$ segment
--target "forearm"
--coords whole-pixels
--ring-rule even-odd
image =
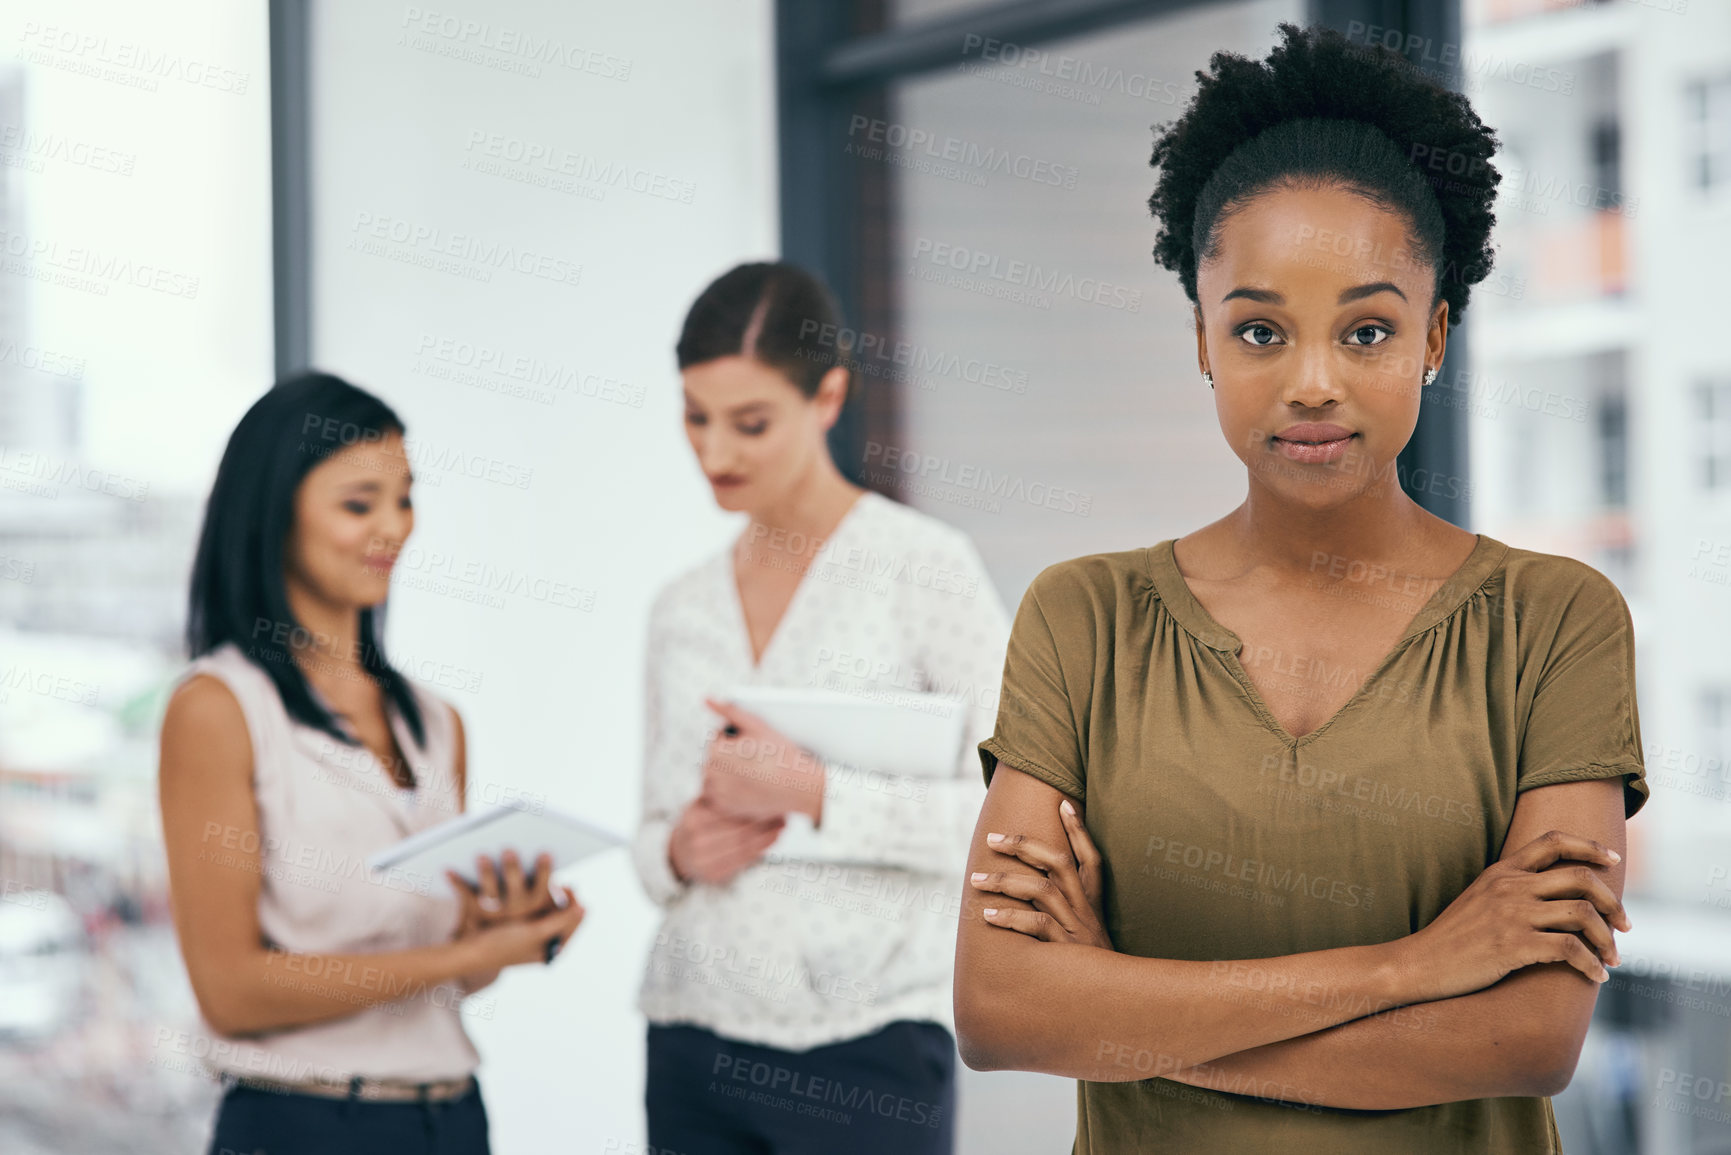
[[[1141,958],[1082,945],[1042,942],[982,922],[962,927],[957,956],[956,1018],[963,1057],[975,1069],[1019,1069],[1100,1082],[1132,1081],[1179,1072],[1200,1063],[1318,1031],[1406,1002],[1404,968],[1389,945],[1341,948],[1266,959],[1219,962]],[[979,919],[984,901],[973,894],[963,910],[964,923]]]
[[[227,1036],[247,1036],[344,1018],[365,1009],[402,1000],[437,998],[436,990],[443,985],[455,989],[463,975],[484,974],[488,967],[468,939],[434,946],[370,954],[313,955],[270,950],[255,950],[238,960],[210,969],[196,985],[201,1009],[214,1028]]]
[[[1352,1022],[1334,1029],[1211,1062],[1209,1071],[1187,1071],[1169,1076],[1179,1081],[1224,1089],[1221,1079],[1259,1077],[1299,1088],[1304,1101],[1348,1109],[1399,1109],[1485,1097],[1554,1095],[1568,1084],[1588,1031],[1599,987],[1575,966],[1561,963],[1522,966],[1491,986],[1466,995],[1419,1004],[1394,1015]],[[1523,794],[1505,840],[1505,859],[1549,830],[1581,831],[1621,853],[1625,844],[1622,783],[1611,779],[1546,786]],[[1614,863],[1601,868],[1614,897],[1622,896],[1623,866]]]
[[[457,984],[461,993],[466,997],[482,990],[492,985],[502,972],[499,968],[469,973],[459,977]]]
[[[1524,968],[1485,990],[1436,1002],[1413,1004],[1383,1015],[1359,1019],[1318,1032],[1231,1055],[1165,1076],[1191,1085],[1333,1107],[1372,1110],[1403,1109],[1477,1098],[1554,1095],[1567,1083],[1584,1036],[1579,1003],[1596,999],[1596,985],[1565,963]]]

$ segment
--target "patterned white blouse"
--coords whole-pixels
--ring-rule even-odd
[[[639,1006],[653,1024],[695,1024],[734,1039],[795,1051],[860,1037],[896,1020],[933,1020],[953,1030],[952,970],[967,848],[985,794],[976,745],[992,734],[1009,628],[1007,614],[966,534],[870,490],[859,497],[815,555],[755,667],[729,547],[672,580],[656,597],[648,625],[646,763],[634,861],[646,891],[665,911],[641,988]],[[908,778],[827,763],[821,828],[796,815],[768,855],[721,886],[681,883],[667,861],[669,834],[685,807],[699,794],[707,746],[722,722],[702,701],[741,684],[823,688],[866,695],[914,691],[945,694],[966,704],[964,738],[949,778]]]

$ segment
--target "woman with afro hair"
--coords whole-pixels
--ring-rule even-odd
[[[1489,270],[1497,140],[1462,96],[1433,85],[1393,54],[1286,24],[1265,61],[1217,52],[1189,107],[1155,142],[1157,260],[1177,273],[1193,306],[1199,367],[1230,449],[1247,468],[1241,506],[1183,538],[1051,564],[1029,585],[1013,624],[995,733],[979,747],[989,791],[974,836],[958,941],[955,1007],[962,1058],[975,1069],[1023,1069],[1079,1079],[1076,1153],[1543,1153],[1561,1151],[1550,1100],[1571,1078],[1607,966],[1618,965],[1625,820],[1645,802],[1630,615],[1615,585],[1587,565],[1462,530],[1423,510],[1402,490],[1395,466],[1443,360],[1448,332]]]

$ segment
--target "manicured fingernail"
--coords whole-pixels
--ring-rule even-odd
[[[982,911],[985,917],[990,918],[997,916],[999,912],[997,908],[986,908]]]
[[[1622,856],[1617,852],[1613,850],[1608,850],[1607,853],[1613,863],[1621,862]]]
[[[1069,816],[1074,816],[1076,813],[1075,808],[1067,798],[1061,801],[1060,808],[1063,813]]]
[[[978,882],[987,878],[987,873],[983,872],[977,872],[970,874],[971,881]]]
[[[1004,835],[1000,833],[987,833],[986,838],[987,842],[994,845],[1003,841]]]

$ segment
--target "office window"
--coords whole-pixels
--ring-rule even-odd
[[[1698,698],[1698,726],[1701,764],[1708,780],[1705,784],[1713,797],[1723,797],[1723,789],[1731,779],[1731,774],[1727,774],[1727,760],[1731,758],[1731,689],[1723,685],[1713,685],[1702,688]]]
[[[1518,516],[1532,515],[1542,507],[1540,491],[1541,479],[1541,449],[1537,430],[1524,413],[1510,413],[1510,427],[1509,489],[1508,494],[1510,512]]]
[[[1618,204],[1622,189],[1620,168],[1621,154],[1619,121],[1612,116],[1594,123],[1589,133],[1589,148],[1596,193],[1602,192],[1606,203]]]
[[[0,794],[0,1052],[9,1088],[0,1111],[0,1151],[202,1151],[218,1087],[161,1040],[195,1028],[196,1016],[170,922],[156,799],[157,725],[164,691],[180,670],[187,581],[204,501],[230,428],[271,381],[271,191],[267,5],[200,0],[145,6],[70,0],[25,0],[0,7],[0,243]],[[19,962],[28,951],[53,954],[52,969]],[[64,938],[53,925],[90,930]]]
[[[1697,448],[1697,474],[1701,488],[1710,492],[1731,490],[1731,379],[1698,383],[1695,388],[1695,408]]]
[[[1628,418],[1626,398],[1620,391],[1601,396],[1598,411],[1597,444],[1601,503],[1608,508],[1622,508],[1627,504],[1628,478]]]
[[[1710,190],[1731,184],[1731,74],[1717,77],[1700,79],[1688,83],[1686,97],[1687,137],[1690,141],[1690,169],[1693,181],[1699,189]]]

